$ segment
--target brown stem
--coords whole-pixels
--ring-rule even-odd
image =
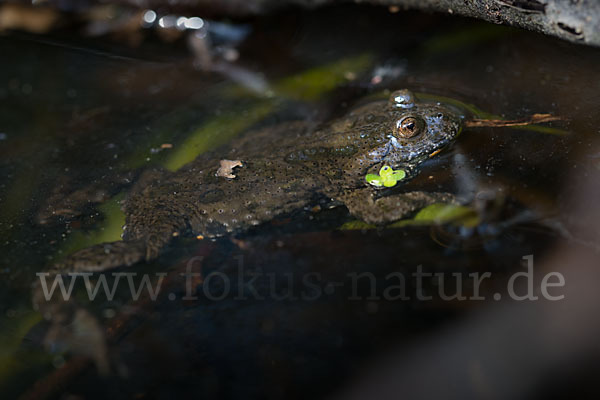
[[[509,120],[480,119],[474,119],[465,121],[465,127],[499,127],[522,126],[553,121],[561,120],[561,117],[554,116],[550,114],[534,114],[528,118]]]

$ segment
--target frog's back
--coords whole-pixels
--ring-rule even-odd
[[[293,210],[306,204],[318,190],[327,184],[325,177],[314,174],[308,166],[285,162],[285,155],[301,142],[312,135],[308,125],[302,122],[292,122],[265,129],[249,132],[231,145],[201,155],[180,170],[156,180],[130,196],[127,201],[125,211],[127,219],[125,238],[129,240],[144,238],[150,234],[158,236],[173,235],[184,229],[205,236],[215,236],[252,226],[271,219],[276,215]],[[228,173],[231,177],[217,176],[224,160],[232,161],[234,165]]]

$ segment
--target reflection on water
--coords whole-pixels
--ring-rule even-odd
[[[257,280],[258,292],[289,290],[289,279],[300,283],[307,273],[319,273],[323,287],[347,279],[348,273],[371,272],[379,282],[396,270],[410,275],[420,264],[429,272],[495,272],[494,279],[483,289],[490,294],[503,285],[527,253],[542,258],[553,243],[569,239],[593,247],[586,238],[565,237],[570,228],[586,224],[572,217],[563,200],[600,167],[596,137],[599,133],[600,81],[596,76],[600,52],[527,33],[463,20],[416,14],[394,15],[378,9],[342,8],[267,17],[254,22],[233,69],[198,70],[186,48],[150,41],[134,50],[97,51],[97,42],[75,46],[64,38],[43,39],[14,35],[0,36],[0,52],[7,61],[0,64],[0,369],[1,390],[10,397],[29,389],[36,380],[50,386],[61,368],[68,368],[76,378],[62,382],[70,393],[100,396],[126,398],[153,393],[157,381],[169,384],[167,394],[237,397],[303,397],[335,391],[368,359],[386,350],[389,344],[410,346],[417,337],[486,304],[446,302],[384,301],[364,296],[350,302],[351,289],[325,291],[316,301],[297,301],[284,298],[175,301],[165,296],[157,301],[134,302],[119,291],[114,300],[86,303],[86,309],[107,327],[109,375],[99,379],[89,363],[76,361],[58,344],[51,353],[39,345],[48,325],[32,310],[30,285],[39,273],[70,252],[100,242],[118,240],[124,219],[118,205],[132,183],[150,168],[177,169],[203,152],[232,141],[246,129],[298,118],[322,122],[383,91],[405,87],[443,101],[451,100],[469,112],[514,119],[541,112],[561,116],[563,121],[539,127],[464,130],[454,147],[429,163],[409,187],[451,190],[466,197],[478,195],[475,211],[454,210],[443,220],[463,222],[431,228],[434,217],[426,211],[387,230],[376,230],[352,220],[344,209],[300,211],[238,236],[211,242],[182,237],[158,262],[133,267],[134,272],[169,272],[165,285],[179,300],[186,288],[178,278],[191,258],[203,255],[202,272],[218,271],[236,281],[240,276],[238,258],[244,261],[244,274],[270,273]],[[260,75],[267,86],[243,85],[244,78]],[[161,374],[166,365],[173,372],[169,378]],[[165,54],[148,58],[149,49]]]

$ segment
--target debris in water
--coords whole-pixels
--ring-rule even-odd
[[[244,166],[240,160],[220,160],[220,166],[216,173],[216,177],[222,177],[230,179],[234,179],[236,177],[233,173],[233,168]]]
[[[534,124],[554,121],[561,120],[561,117],[554,116],[550,114],[533,114],[532,117],[512,120],[483,119],[476,119],[465,121],[465,127],[499,127],[522,126]]]

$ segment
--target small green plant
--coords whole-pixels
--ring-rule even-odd
[[[397,182],[405,178],[407,173],[403,170],[394,170],[389,166],[384,166],[379,170],[379,175],[375,174],[367,174],[365,178],[366,182],[374,186],[379,187],[383,186],[386,187],[391,187],[395,186]]]

